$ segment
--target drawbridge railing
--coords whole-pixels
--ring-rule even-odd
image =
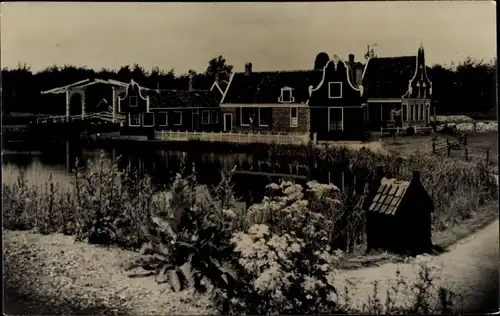
[[[69,121],[88,120],[95,119],[104,121],[109,122],[113,122],[113,114],[109,112],[103,111],[105,112],[91,113],[87,113],[84,115],[77,115],[69,116]],[[37,119],[37,123],[40,124],[66,122],[68,121],[68,117],[64,115],[60,116],[50,116]],[[115,114],[115,122],[119,123],[121,121],[125,120],[125,116],[120,114]]]

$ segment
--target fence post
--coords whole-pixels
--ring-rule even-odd
[[[267,139],[267,143],[270,144],[270,132],[268,132],[267,137],[268,135]]]
[[[258,132],[257,135],[257,143],[260,143],[260,132]]]
[[[242,142],[241,141],[241,133],[242,132],[238,133],[238,143]]]
[[[473,132],[476,133],[476,122],[474,122],[473,125]]]
[[[465,160],[468,161],[468,149],[469,148],[465,147]]]
[[[447,156],[450,157],[451,155],[451,146],[448,139],[446,140],[447,152]]]
[[[178,130],[177,133],[177,140],[180,140],[180,130]]]
[[[219,132],[219,141],[222,142],[222,132]]]
[[[172,130],[169,130],[169,140],[173,139],[172,138]]]
[[[251,134],[249,131],[248,136],[247,143],[250,143],[251,138]]]
[[[488,166],[489,162],[489,152],[490,154],[489,150],[486,150],[486,163]]]
[[[465,132],[464,134],[463,143],[465,147],[467,144],[467,135]]]
[[[432,153],[435,154],[436,152],[436,146],[435,141],[432,141]]]
[[[188,132],[186,128],[185,135],[185,139],[188,140]]]

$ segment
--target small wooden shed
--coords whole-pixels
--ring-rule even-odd
[[[411,181],[399,181],[394,178],[390,179],[384,178],[369,192],[364,204],[364,208],[367,216],[367,224],[366,229],[368,246],[368,250],[381,249],[399,253],[408,253],[415,255],[428,252],[432,249],[431,232],[431,215],[434,210],[434,205],[430,197],[420,181],[420,172],[414,171]]]

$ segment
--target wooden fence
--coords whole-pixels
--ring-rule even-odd
[[[176,141],[187,141],[194,140],[212,142],[250,143],[281,144],[306,145],[310,139],[309,133],[294,133],[282,134],[260,133],[226,133],[200,132],[160,131],[155,133],[155,140]]]
[[[432,127],[422,126],[408,126],[404,127],[391,127],[383,128],[382,126],[380,130],[381,134],[387,133],[385,134],[393,132],[397,135],[399,135],[405,133],[406,133],[408,128],[413,128],[415,133],[415,134],[424,132],[428,132],[432,131]]]
[[[467,147],[467,142],[466,138],[461,142],[452,142],[448,139],[441,141],[432,141],[432,154],[443,154],[449,157],[457,157],[465,159],[465,161],[478,160],[483,160],[487,164],[495,162],[491,160],[490,161],[491,151],[488,149],[471,148]]]

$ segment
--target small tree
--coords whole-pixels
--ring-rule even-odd
[[[226,63],[226,59],[221,56],[221,55],[217,57],[210,60],[208,64],[207,70],[205,74],[210,77],[215,78],[216,75],[219,75],[219,79],[222,80],[228,80],[231,73],[233,69],[233,66]]]

